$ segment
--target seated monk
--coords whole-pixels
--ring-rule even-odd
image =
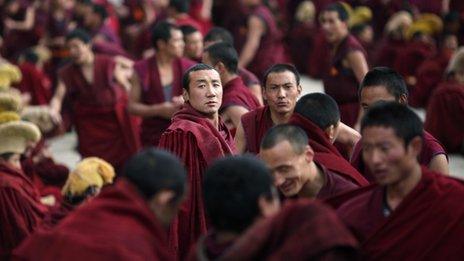
[[[182,32],[185,45],[184,49],[184,53],[183,55],[184,57],[194,61],[201,62],[202,55],[203,49],[203,36],[200,31],[194,27],[190,25],[184,25],[180,27],[180,28]]]
[[[359,92],[359,98],[362,108],[366,111],[373,103],[380,101],[395,101],[407,105],[408,103],[408,92],[406,84],[401,76],[395,71],[389,68],[383,67],[377,67],[369,71],[366,75],[360,85]],[[449,170],[446,152],[438,141],[429,133],[424,130],[422,149],[418,159],[420,164],[426,166],[430,169],[441,173],[448,174]],[[351,164],[362,173],[365,178],[370,181],[374,181],[374,178],[365,165],[361,156],[363,148],[361,141],[356,144],[351,160]]]
[[[462,221],[464,217],[464,210],[461,206],[464,195],[464,182],[430,170],[420,165],[417,159],[420,153],[423,142],[423,130],[422,123],[418,116],[405,105],[395,102],[383,102],[369,109],[363,119],[361,125],[364,161],[372,173],[377,184],[354,191],[328,201],[337,208],[337,214],[358,239],[361,244],[362,260],[456,260],[464,255],[464,249],[460,240],[464,232]]]
[[[185,170],[177,158],[166,152],[151,148],[143,151],[134,156],[128,161],[124,177],[120,178],[115,184],[102,191],[96,198],[77,209],[53,229],[40,231],[28,238],[20,247],[15,250],[14,257],[18,260],[55,260],[60,259],[79,260],[175,260],[175,255],[168,247],[166,230],[182,202],[186,186],[186,179]]]
[[[170,227],[169,241],[171,246],[176,250],[180,259],[185,258],[192,244],[197,240],[199,236],[206,233],[208,226],[203,205],[202,188],[203,174],[207,167],[216,159],[235,152],[234,142],[231,134],[219,116],[219,109],[221,105],[223,92],[219,74],[213,67],[203,64],[197,64],[189,69],[183,76],[183,97],[185,101],[184,107],[173,116],[172,123],[162,135],[158,146],[172,152],[180,158],[187,169],[189,190],[184,203],[176,219]]]
[[[206,171],[203,187],[205,207],[210,222],[212,227],[208,234],[200,238],[195,246],[191,249],[189,260],[217,260],[234,242],[240,235],[244,231],[256,221],[263,218],[267,218],[275,214],[280,209],[280,203],[277,192],[273,186],[271,176],[266,166],[260,161],[253,157],[247,156],[239,156],[235,157],[227,157],[217,161]]]

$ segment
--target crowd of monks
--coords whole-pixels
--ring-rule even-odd
[[[0,0],[0,260],[395,260],[464,260],[464,208],[459,201],[464,195],[464,182],[454,177],[463,173],[450,173],[448,154],[464,154],[464,47],[464,2],[459,0],[349,0],[342,2],[329,0]],[[76,133],[81,161],[71,169],[55,161],[48,149],[48,140],[71,131]],[[323,81],[324,92],[302,95],[301,73]],[[425,123],[409,106],[426,109]]]

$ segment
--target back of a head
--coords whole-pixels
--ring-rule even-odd
[[[253,223],[256,217],[260,216],[260,211],[258,203],[259,198],[263,196],[269,199],[273,198],[272,187],[272,179],[270,174],[264,163],[253,157],[249,156],[230,156],[217,161],[206,171],[203,188],[205,207],[211,222],[215,229],[219,231],[227,231],[240,233]]]
[[[404,141],[405,147],[414,138],[418,136],[423,137],[423,124],[419,117],[409,108],[405,105],[395,102],[378,102],[371,107],[364,116],[361,123],[361,133],[365,128],[372,127],[377,127],[392,128],[397,136]]]
[[[177,26],[166,21],[163,21],[156,23],[151,32],[152,42],[154,48],[158,50],[157,42],[160,40],[167,42],[171,39],[171,30],[180,30]]]
[[[190,4],[190,0],[170,0],[169,3],[169,7],[173,8],[175,10],[179,13],[188,13],[189,11]]]
[[[294,74],[297,86],[298,85],[300,85],[300,75],[298,71],[294,65],[285,63],[278,63],[273,65],[269,68],[266,71],[263,78],[263,86],[265,87],[267,82],[268,76],[273,73],[280,73],[288,71]]]
[[[190,25],[182,25],[181,27],[180,25],[180,30],[181,30],[184,37],[186,37],[196,32],[199,32],[196,28]]]
[[[386,67],[375,67],[368,72],[364,77],[360,85],[358,92],[358,97],[362,97],[360,96],[362,89],[371,87],[380,86],[384,86],[390,94],[394,96],[397,102],[403,94],[407,98],[408,96],[408,90],[405,82],[401,75],[393,69]]]
[[[66,41],[71,41],[69,40],[77,39],[87,44],[88,43],[91,41],[91,37],[89,33],[82,29],[78,28],[77,28],[66,35]]]
[[[135,185],[144,197],[149,200],[159,192],[163,190],[169,190],[175,192],[175,200],[182,198],[186,185],[186,171],[179,159],[168,152],[153,148],[149,148],[140,152],[131,158],[127,163],[125,170],[125,176],[131,183]]]
[[[232,46],[234,44],[234,40],[232,35],[229,31],[224,28],[220,27],[213,27],[213,28],[209,30],[209,32],[205,35],[204,40],[205,43],[210,42],[224,42],[228,43]]]
[[[92,9],[93,13],[98,14],[101,18],[103,22],[108,16],[108,13],[105,7],[101,5],[97,4],[93,4]]]
[[[344,22],[348,22],[349,18],[349,14],[346,9],[341,2],[337,2],[332,4],[331,4],[324,9],[323,12],[335,12],[337,13],[340,20]]]
[[[307,144],[308,144],[308,137],[304,130],[297,126],[289,124],[281,124],[273,127],[267,131],[262,140],[260,146],[260,150],[264,150],[271,149],[276,146],[279,142],[287,141],[291,144],[293,149],[296,154],[300,154],[304,152]]]
[[[190,73],[197,71],[208,70],[215,70],[214,68],[206,64],[200,63],[199,63],[190,67],[183,75],[182,82],[182,88],[188,91],[189,90],[190,78]]]
[[[326,94],[320,93],[310,93],[302,97],[297,103],[294,112],[299,114],[304,117],[310,120],[315,124],[324,130],[331,126],[331,125],[336,126],[340,120],[340,115],[339,108],[337,104],[333,98]]]
[[[221,43],[216,43],[212,45],[205,49],[205,53],[208,53],[209,57],[214,64],[221,62],[224,64],[229,73],[233,73],[236,74],[238,70],[238,55],[236,51],[233,46],[229,44],[224,42],[219,42]]]

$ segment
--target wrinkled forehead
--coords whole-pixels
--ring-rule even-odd
[[[205,82],[214,82],[219,81],[220,83],[220,78],[219,74],[216,70],[212,69],[207,69],[209,70],[201,70],[190,72],[189,78],[191,83]]]
[[[273,72],[268,75],[266,79],[266,86],[277,85],[283,85],[288,84],[297,85],[296,78],[293,72],[289,71],[285,70],[287,71],[277,72]]]

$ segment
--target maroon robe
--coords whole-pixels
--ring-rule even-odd
[[[19,260],[147,260],[174,260],[174,253],[168,251],[166,232],[136,187],[123,177],[113,186],[104,191],[90,202],[79,208],[51,230],[40,231],[27,239],[19,248],[15,250],[14,256]]]
[[[3,163],[0,163],[0,252],[0,260],[8,260],[12,250],[16,247],[27,237],[41,224],[45,214],[48,210],[45,206],[41,204],[39,194],[29,178],[20,170],[17,170]]]
[[[434,56],[436,51],[434,46],[431,46],[430,44],[419,41],[408,42],[402,49],[400,49],[393,65],[393,68],[406,79],[416,75],[416,71],[425,60],[430,58]]]
[[[322,129],[309,120],[297,113],[294,113],[288,123],[301,127],[305,131],[309,139],[309,144],[314,151],[314,161],[324,166],[329,170],[360,186],[364,186],[368,184],[367,180],[354,168],[350,164],[347,160],[345,160],[328,138]]]
[[[21,82],[19,83],[17,87],[22,93],[26,93],[31,96],[30,105],[44,105],[49,104],[52,96],[52,88],[50,79],[46,75],[43,71],[39,70],[33,63],[25,62],[19,65],[22,76]]]
[[[261,141],[264,136],[268,130],[274,126],[271,116],[269,106],[265,106],[259,108],[242,115],[241,121],[244,132],[245,139],[246,143],[246,150],[244,151],[254,154],[259,154]]]
[[[356,184],[349,180],[348,180],[341,176],[328,170],[327,168],[323,166],[318,164],[318,165],[322,170],[324,174],[325,179],[325,183],[317,195],[316,198],[321,200],[335,196],[358,188],[360,186]]]
[[[230,81],[226,83],[223,87],[223,95],[222,102],[220,111],[226,110],[225,109],[230,106],[240,106],[250,111],[258,108],[260,105],[257,99],[244,84],[242,78],[238,76]]]
[[[361,51],[366,58],[366,53],[364,49],[354,36],[348,35],[339,45],[336,49],[331,61],[331,66],[329,70],[325,72],[323,79],[324,88],[326,93],[332,97],[339,105],[341,121],[351,127],[356,123],[360,107],[358,101],[357,91],[358,89],[358,81],[352,69],[343,66],[343,60],[345,60],[348,54],[355,51]]]
[[[444,146],[449,153],[453,153],[457,152],[464,153],[464,126],[462,123],[464,119],[464,85],[453,82],[444,82],[439,86],[430,99],[430,101],[427,112],[424,128],[437,138]]]
[[[428,167],[431,161],[436,155],[443,154],[447,157],[447,154],[441,143],[433,136],[428,132],[424,130],[423,137],[423,144],[421,152],[418,158],[419,163],[424,166]],[[353,153],[350,161],[353,167],[354,167],[371,183],[375,182],[373,175],[365,164],[362,157],[362,140],[359,140],[353,149]]]
[[[397,208],[392,211],[387,218],[384,214],[384,199],[385,187],[377,186],[372,186],[353,191],[329,201],[337,208],[337,214],[360,241],[362,258],[366,260],[459,260],[464,254],[461,239],[464,232],[462,200],[464,196],[464,185],[462,181],[430,171],[423,167],[421,179],[414,189],[406,196]]]
[[[114,166],[116,170],[121,170],[126,160],[135,153],[137,152],[139,145],[136,126],[134,119],[129,115],[126,108],[127,102],[127,94],[125,90],[114,81],[113,77],[115,62],[111,57],[100,55],[95,55],[94,68],[94,78],[93,83],[88,83],[78,65],[70,64],[61,69],[60,76],[66,86],[67,91],[67,95],[73,109],[73,119],[77,132],[79,145],[78,150],[82,157],[89,157],[94,156],[99,157],[107,161]]]
[[[141,60],[135,64],[135,70],[137,73],[140,80],[142,90],[141,91],[141,101],[145,104],[159,104],[166,101],[160,77],[155,55],[147,59]],[[163,133],[170,124],[170,120],[159,117],[151,117],[142,119],[141,130],[141,142],[144,147],[157,146],[162,133]],[[172,66],[173,70],[173,78],[171,94],[172,97],[182,95],[182,77],[185,71],[191,66],[196,63],[185,58],[179,58],[174,61]]]
[[[260,82],[258,78],[252,73],[246,69],[244,68],[238,68],[238,74],[242,79],[244,83],[247,87],[249,87],[253,85],[260,85]]]
[[[323,30],[319,30],[315,33],[314,40],[314,49],[311,56],[309,57],[308,64],[308,70],[307,72],[312,78],[321,79],[324,77],[324,73],[330,69],[330,62],[328,58],[330,55],[330,49],[324,34]]]
[[[372,58],[374,66],[383,66],[393,68],[396,60],[401,49],[406,46],[406,42],[403,40],[396,40],[388,37],[384,37],[384,38],[380,40],[376,49],[374,57]]]
[[[235,242],[235,239],[224,242],[217,242],[217,233],[213,231],[207,234],[199,239],[196,243],[191,249],[188,256],[187,260],[192,261],[199,260],[197,261],[211,260],[215,260],[219,259],[224,252]]]
[[[169,239],[170,245],[178,252],[178,257],[182,259],[187,255],[191,245],[195,243],[199,236],[206,233],[208,229],[205,210],[203,205],[202,190],[203,174],[207,167],[216,159],[226,155],[235,153],[235,145],[232,136],[224,123],[220,120],[218,129],[205,117],[186,103],[183,109],[176,113],[173,117],[171,124],[161,137],[159,147],[167,150],[178,156],[182,161],[186,167],[188,174],[189,193],[170,229]]]
[[[317,201],[303,200],[288,203],[276,216],[259,221],[246,231],[224,254],[220,260],[351,260],[356,257],[357,241],[343,225],[333,210]]]

